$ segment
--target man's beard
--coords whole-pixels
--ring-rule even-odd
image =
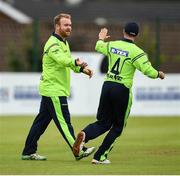
[[[68,37],[70,35],[71,31],[63,31],[61,30],[59,31],[61,36],[64,38]]]

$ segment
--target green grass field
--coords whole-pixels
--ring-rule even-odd
[[[32,174],[53,174],[64,175],[68,174],[89,175],[97,174],[102,175],[143,174],[147,175],[150,174],[156,175],[157,174],[180,174],[180,118],[174,117],[160,118],[162,117],[154,118],[150,117],[146,118],[136,118],[130,117],[126,128],[121,136],[117,141],[109,157],[112,163],[111,165],[92,165],[90,162],[93,156],[91,156],[80,161],[75,161],[70,150],[60,135],[53,122],[50,125],[39,141],[39,153],[48,157],[48,161],[22,161],[20,158],[26,136],[32,123],[34,117],[0,117],[0,174],[21,174],[25,175]],[[80,118],[72,118],[72,124],[74,125],[76,133],[87,124],[94,121],[96,118]],[[87,143],[87,146],[99,146],[103,136]]]

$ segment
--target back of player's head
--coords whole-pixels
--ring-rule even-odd
[[[137,36],[139,32],[139,27],[137,23],[133,22],[130,22],[126,24],[124,28],[124,30],[128,35],[133,36]]]

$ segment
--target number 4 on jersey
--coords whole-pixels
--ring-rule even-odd
[[[119,67],[120,63],[120,59],[119,57],[113,66],[111,70],[111,72],[115,74],[116,75],[120,74],[119,73]]]

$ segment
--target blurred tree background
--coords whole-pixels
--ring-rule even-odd
[[[161,0],[154,1],[132,0],[126,1],[110,0],[78,0],[74,1],[68,0],[42,0],[36,1],[32,0],[28,1],[18,0],[6,0],[6,2],[15,8],[32,17],[32,22],[27,24],[21,24],[16,22],[7,16],[2,12],[0,12],[0,21],[2,25],[0,27],[0,36],[1,40],[0,49],[0,71],[37,72],[41,71],[42,57],[44,44],[53,31],[53,17],[60,12],[67,12],[72,14],[73,26],[72,36],[67,40],[69,40],[72,51],[80,51],[95,52],[94,48],[100,28],[106,26],[109,30],[111,36],[111,40],[117,40],[122,38],[122,30],[125,23],[131,20],[138,22],[141,30],[138,38],[136,42],[142,49],[146,51],[152,63],[155,67],[171,73],[180,72],[180,16],[179,12],[180,8],[180,2],[175,0],[171,1],[172,2]],[[168,14],[168,17],[167,17],[162,14]]]

